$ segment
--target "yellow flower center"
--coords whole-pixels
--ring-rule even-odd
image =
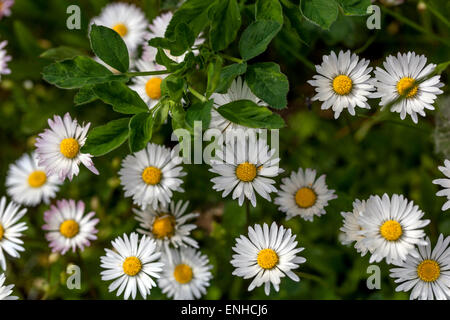
[[[309,208],[313,206],[316,203],[317,197],[316,193],[310,188],[308,187],[302,187],[296,192],[295,199],[296,204],[301,208]]]
[[[66,138],[61,141],[60,146],[60,152],[67,158],[71,159],[75,157],[78,154],[80,146],[77,140],[73,138]]]
[[[393,220],[389,220],[385,222],[384,222],[382,226],[380,228],[380,232],[381,234],[386,240],[391,241],[395,241],[399,239],[402,235],[402,228],[399,222]]]
[[[181,284],[185,284],[190,282],[192,280],[193,276],[192,268],[189,266],[185,264],[180,264],[175,267],[173,275],[174,275],[175,280]]]
[[[118,33],[121,37],[123,37],[128,33],[128,29],[124,24],[120,23],[118,24],[116,24],[112,29]]]
[[[254,180],[256,176],[257,172],[257,169],[255,165],[248,162],[244,162],[244,163],[239,164],[236,169],[236,176],[242,181],[246,182],[250,182]]]
[[[408,77],[403,77],[403,78],[399,80],[396,86],[399,95],[404,96],[408,98],[414,97],[417,93],[418,89],[418,87],[415,83],[415,79]]]
[[[260,267],[264,269],[271,269],[275,267],[278,264],[279,258],[275,251],[272,249],[262,249],[258,254],[257,258],[257,262]]]
[[[159,183],[161,179],[161,174],[162,176],[161,170],[155,167],[151,166],[150,166],[146,168],[145,169],[142,174],[142,178],[145,183],[149,185],[155,185]]]
[[[79,225],[76,221],[72,220],[67,220],[60,224],[60,232],[64,237],[68,238],[72,238],[78,234],[79,230]]]
[[[1,241],[4,235],[4,229],[2,225],[0,223],[0,239]]]
[[[163,215],[165,216],[157,217],[154,221],[152,227],[152,232],[154,236],[158,239],[160,239],[173,236],[175,230],[175,226],[176,222],[174,217],[171,215]]]
[[[352,89],[353,83],[351,79],[346,75],[339,75],[333,79],[333,90],[339,95],[346,95],[350,93]]]
[[[417,273],[419,277],[422,281],[428,282],[432,282],[438,279],[440,275],[440,267],[439,265],[436,261],[428,259],[423,261],[418,265],[417,269]]]
[[[33,171],[28,177],[28,183],[30,187],[34,188],[38,188],[45,184],[47,179],[47,177],[44,171],[36,170],[37,171]]]
[[[130,276],[134,276],[138,274],[142,268],[142,264],[140,260],[136,257],[135,256],[131,256],[126,258],[122,265],[124,273]]]
[[[162,79],[158,77],[152,77],[154,78],[150,78],[147,82],[145,88],[147,94],[150,98],[155,100],[160,99],[161,95],[161,87]]]

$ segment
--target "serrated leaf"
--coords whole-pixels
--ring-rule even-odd
[[[164,99],[160,99],[160,100],[156,106],[154,107],[156,110],[153,115],[154,117],[154,123],[153,128],[154,126],[155,130],[165,123],[167,119],[170,107],[170,104],[167,98],[166,99],[162,98]]]
[[[172,119],[172,130],[183,128],[187,129],[185,120],[186,118],[186,112],[181,104],[182,103],[172,103],[171,107],[170,108]]]
[[[153,124],[153,119],[151,113],[145,112],[147,113],[139,113],[132,117],[129,123],[129,147],[131,152],[136,152],[141,150],[147,145],[150,140],[152,136]]]
[[[81,87],[80,89],[77,93],[74,98],[74,104],[77,106],[83,105],[94,101],[98,99],[97,95],[94,92],[91,86]]]
[[[211,19],[210,40],[211,48],[215,51],[220,51],[228,47],[230,43],[234,41],[237,35],[237,33],[241,25],[241,19],[239,6],[236,0],[221,0],[216,3],[215,7],[211,9],[212,13],[210,17]]]
[[[89,85],[93,85],[113,81],[126,81],[129,79],[124,75],[115,75],[104,66],[87,57],[79,56],[71,60],[66,60],[59,62],[55,62],[43,68],[43,79],[48,82],[60,88],[67,89],[71,89],[80,88]]]
[[[265,107],[260,106],[249,100],[237,100],[224,105],[218,108],[217,110],[223,117],[232,122],[240,125],[252,128],[257,128],[278,129],[285,126],[284,120],[278,115],[273,113]]]
[[[202,130],[206,130],[209,126],[211,118],[211,109],[213,105],[214,101],[210,100],[206,102],[198,102],[192,105],[187,109],[185,122],[192,128],[194,127],[194,121],[202,121]]]
[[[207,70],[207,86],[205,94],[205,95],[208,99],[214,91],[215,92],[216,89],[219,84],[221,75],[221,72],[223,60],[220,56],[216,56],[208,65]]]
[[[83,55],[85,54],[81,51],[77,49],[65,46],[59,46],[61,47],[53,48],[49,49],[41,54],[40,57],[46,59],[58,61],[60,61],[68,59],[72,59],[79,55]]]
[[[115,31],[109,28],[102,26],[98,26],[94,24],[91,28],[90,37],[91,46],[95,54],[103,61],[107,64],[120,72],[124,72],[128,71],[129,65],[129,56],[127,47],[121,36]]]
[[[289,90],[289,83],[287,77],[280,71],[280,67],[275,63],[268,62],[264,63],[260,63],[249,65],[246,75],[246,80],[248,85],[253,93],[264,101],[269,104],[270,107],[278,109],[284,109],[287,105],[287,94]]]
[[[248,60],[253,58],[264,52],[269,44],[282,27],[278,22],[269,20],[260,20],[254,22],[247,27],[242,34],[241,38],[239,42],[239,48],[241,56],[244,60]]]
[[[337,3],[333,0],[300,0],[300,9],[304,17],[311,22],[319,26],[324,29],[328,30],[332,24],[337,18],[339,9]]]
[[[284,20],[283,17],[282,6],[278,0],[258,0],[255,7],[256,11],[255,16],[256,20],[270,20],[275,21],[282,25]]]
[[[216,2],[209,0],[186,0],[181,6],[174,14],[167,28],[165,33],[165,37],[171,39],[175,39],[175,31],[178,25],[184,23],[188,25],[192,31],[195,37],[203,30],[208,23],[208,9]]]
[[[136,92],[131,89],[125,84],[121,82],[114,81],[108,83],[98,84],[93,87],[93,90],[96,96],[104,102],[108,104],[113,106],[113,110],[120,113],[127,114],[135,114],[148,111],[148,106],[140,97]]]
[[[105,125],[97,127],[91,130],[88,136],[85,144],[82,149],[82,152],[90,154],[94,156],[100,156],[106,154],[122,145],[128,138],[129,134],[129,118],[121,118],[110,122]]]
[[[222,93],[226,92],[230,86],[232,81],[238,76],[243,74],[246,72],[247,68],[247,63],[245,62],[243,63],[238,63],[229,65],[223,68],[222,69],[221,71],[219,83],[216,89],[217,92]]]
[[[371,1],[369,0],[336,0],[337,2],[342,8],[345,14],[350,15],[367,15],[367,8],[371,5]]]
[[[163,94],[167,94],[173,101],[178,102],[180,101],[183,95],[184,90],[186,82],[184,78],[178,77],[175,75],[170,75],[164,79],[161,85],[162,90]]]

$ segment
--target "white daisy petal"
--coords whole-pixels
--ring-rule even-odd
[[[297,253],[303,250],[303,248],[296,248],[295,235],[291,235],[291,229],[284,230],[283,226],[278,227],[274,221],[270,228],[266,224],[249,227],[249,238],[242,235],[236,239],[236,244],[233,248],[234,253],[231,263],[235,268],[233,274],[244,278],[245,279],[253,278],[248,289],[249,291],[264,284],[264,288],[266,295],[270,295],[270,283],[274,286],[275,290],[279,291],[280,278],[287,276],[295,281],[299,281],[298,276],[290,270],[298,268],[298,265],[307,261],[303,257],[297,256]],[[276,239],[284,239],[281,243]]]

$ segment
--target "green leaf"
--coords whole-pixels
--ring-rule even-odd
[[[220,0],[211,11],[210,18],[211,20],[210,39],[211,48],[215,51],[220,51],[228,47],[230,43],[234,41],[241,25],[241,19],[239,6],[236,0]]]
[[[183,95],[184,90],[186,83],[186,81],[182,78],[172,74],[165,78],[162,83],[161,86],[162,91],[163,95],[166,94],[174,101],[179,103]]]
[[[166,122],[168,115],[170,107],[169,99],[165,98],[167,99],[162,98],[154,108],[156,111],[155,110],[153,114],[154,120],[154,124],[153,126],[155,130],[157,129]]]
[[[345,14],[350,15],[367,15],[367,8],[371,5],[371,1],[369,0],[336,0],[337,2],[342,8]]]
[[[39,56],[42,58],[58,61],[75,58],[75,57],[80,55],[84,55],[85,54],[81,51],[77,49],[65,46],[61,46],[56,48],[52,48],[44,52]]]
[[[259,106],[252,101],[248,100],[237,100],[224,105],[218,108],[217,111],[225,118],[234,123],[252,128],[257,128],[278,129],[285,126],[284,120],[278,115],[273,113],[265,107]]]
[[[205,94],[205,95],[208,99],[214,91],[215,92],[216,89],[219,84],[221,75],[222,66],[223,60],[220,56],[216,56],[209,64],[207,70],[207,86]]]
[[[166,67],[166,69],[172,72],[180,68],[180,64],[177,63],[168,57],[164,50],[160,47],[157,50],[156,61],[157,63]]]
[[[329,29],[333,22],[337,19],[338,15],[338,6],[335,0],[300,0],[300,9],[304,17],[311,22],[319,26],[324,29]]]
[[[124,72],[128,71],[129,65],[129,56],[127,47],[121,36],[115,31],[109,28],[102,26],[98,26],[93,24],[90,33],[90,38],[91,46],[95,54],[103,61],[107,64],[120,72]]]
[[[175,31],[178,25],[184,23],[188,25],[192,31],[195,37],[205,28],[208,23],[208,11],[209,7],[213,5],[216,1],[206,0],[186,0],[181,6],[174,14],[166,30],[165,35],[166,38],[173,39],[175,38]]]
[[[170,109],[172,120],[172,130],[181,129],[187,129],[191,131],[191,127],[189,127],[186,123],[186,112],[181,103],[175,103],[171,101],[169,103],[171,104]]]
[[[192,129],[194,126],[194,121],[202,121],[202,129],[205,130],[208,128],[211,120],[211,109],[213,105],[214,101],[212,99],[206,102],[198,102],[192,105],[187,109],[186,116],[186,122]]]
[[[434,71],[435,74],[442,74],[442,72],[444,72],[450,65],[450,60],[445,62],[444,62],[437,65]]]
[[[134,114],[148,111],[148,106],[140,97],[136,92],[131,89],[125,84],[121,82],[114,81],[108,83],[98,84],[93,87],[93,90],[96,96],[104,102],[108,104],[113,106],[113,110],[120,113],[127,114]]]
[[[87,138],[86,142],[82,149],[82,152],[90,154],[94,156],[100,156],[105,154],[117,148],[121,145],[128,139],[129,133],[129,118],[121,118],[110,122],[105,125],[94,128],[89,134]]]
[[[289,83],[287,77],[280,71],[280,67],[275,63],[268,62],[264,63],[260,63],[249,65],[246,75],[246,80],[248,85],[253,93],[267,103],[268,103],[271,108],[282,109],[287,106],[287,94],[289,90]]]
[[[284,20],[283,17],[282,7],[279,1],[277,0],[258,0],[256,4],[256,20],[272,20],[277,22],[281,25],[282,25]]]
[[[188,49],[192,47],[195,41],[195,37],[193,33],[190,29],[188,25],[184,23],[180,23],[176,28],[175,33],[175,40],[170,40],[172,39],[158,37],[150,39],[148,43],[152,46],[156,48],[163,48],[169,50],[171,55],[175,56],[179,56],[185,53]]]
[[[141,150],[147,145],[150,140],[152,136],[153,123],[153,119],[151,114],[147,112],[134,115],[131,119],[129,123],[129,146],[131,152],[136,152]]]
[[[52,84],[60,88],[67,89],[71,89],[80,88],[84,86],[113,81],[126,81],[129,79],[124,75],[115,75],[104,66],[87,57],[79,56],[72,60],[66,60],[59,62],[55,62],[43,68],[43,79]]]
[[[242,35],[239,44],[239,48],[241,56],[244,60],[248,60],[253,58],[264,52],[269,44],[282,27],[278,22],[269,20],[260,20],[256,21],[249,25]]]
[[[178,55],[182,55],[187,49],[192,47],[195,41],[195,35],[186,23],[181,23],[179,24],[178,24],[175,30],[175,41],[179,46],[180,49],[177,51],[171,52],[171,54],[176,56]]]
[[[80,89],[77,93],[74,98],[74,104],[77,106],[83,105],[94,101],[98,99],[97,95],[94,92],[91,86],[81,87]]]
[[[245,63],[238,63],[229,65],[223,68],[222,69],[221,71],[219,83],[216,89],[217,92],[222,93],[226,92],[230,86],[232,81],[238,76],[243,74],[246,72],[247,68],[247,63],[243,62]]]

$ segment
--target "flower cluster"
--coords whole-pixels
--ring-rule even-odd
[[[272,287],[278,293],[283,277],[300,282],[298,268],[306,261],[293,230],[275,222],[250,225],[251,204],[254,208],[262,201],[273,202],[288,220],[298,218],[311,223],[327,213],[329,203],[338,198],[336,191],[328,187],[325,175],[312,168],[297,168],[283,177],[282,159],[259,130],[268,113],[272,120],[282,119],[268,109],[271,105],[242,73],[236,72],[226,89],[203,96],[184,82],[178,102],[185,122],[184,107],[189,92],[206,105],[207,127],[222,133],[212,160],[207,163],[211,178],[211,189],[247,208],[247,234],[236,237],[231,262],[234,276],[249,280],[248,291],[262,286],[268,296]],[[194,233],[200,213],[188,210],[190,202],[176,199],[185,191],[183,186],[186,173],[178,145],[172,148],[151,142],[150,136],[136,151],[130,144],[131,153],[123,158],[118,174],[125,198],[129,198],[138,228],[113,239],[100,260],[101,280],[109,282],[108,290],[125,299],[147,298],[154,287],[159,287],[166,296],[173,299],[199,299],[205,296],[212,280],[214,267],[207,256],[201,252],[202,242]],[[50,205],[43,215],[45,236],[52,251],[63,255],[70,251],[82,252],[96,240],[102,223],[94,211],[85,212],[85,202],[72,199],[57,199],[61,186],[79,176],[81,164],[94,174],[101,175],[94,164],[89,138],[90,123],[80,123],[67,112],[64,116],[55,115],[48,120],[48,127],[36,137],[34,152],[22,155],[15,163],[10,164],[6,178],[6,191],[12,202],[3,197],[0,201],[0,268],[7,270],[7,258],[19,258],[24,249],[22,237],[28,226],[22,219],[28,211],[23,206]],[[384,262],[395,265],[390,275],[399,285],[397,291],[411,291],[411,299],[450,299],[450,238],[441,234],[433,250],[424,229],[430,222],[418,206],[401,195],[371,195],[367,200],[355,199],[351,212],[342,212],[343,221],[341,242],[345,245],[353,244],[360,256],[370,255],[369,262]],[[419,116],[425,116],[425,109],[432,110],[443,85],[434,64],[428,64],[425,56],[410,52],[387,57],[382,68],[376,66],[373,78],[369,61],[347,51],[332,52],[316,68],[317,74],[308,83],[315,88],[316,93],[312,100],[321,102],[321,109],[332,109],[337,119],[345,108],[352,115],[356,115],[357,108],[370,109],[369,99],[380,98],[380,107],[400,114],[401,120],[409,115],[416,124]],[[162,55],[175,64],[182,64],[188,55],[200,56],[199,47],[205,44],[204,34],[193,37],[190,50],[174,55],[171,50],[156,48],[148,43],[164,37],[173,17],[171,12],[164,13],[150,23],[142,10],[132,4],[117,3],[108,5],[90,23],[91,30],[100,25],[111,29],[112,38],[122,39],[126,46],[131,67],[138,75],[125,85],[128,94],[145,105],[125,124],[126,130],[141,116],[152,116],[162,100],[167,66],[160,64]],[[445,160],[445,166],[438,168],[447,178],[432,181],[444,188],[436,194],[448,198],[441,210],[450,209],[450,160]],[[228,116],[223,110],[243,100],[250,110],[246,121]],[[6,41],[0,44],[0,75],[10,73],[7,64],[11,59],[5,52]],[[13,285],[4,286],[5,274],[0,274],[0,299],[16,299],[11,295]],[[0,0],[0,19],[10,14],[9,8],[14,1]],[[99,57],[95,59],[111,70],[105,77],[124,75]],[[167,112],[176,123],[176,108]],[[148,122],[140,125],[143,132]]]
[[[375,71],[375,78],[371,78],[372,67],[368,67],[369,61],[359,58],[356,54],[340,51],[337,56],[332,50],[330,55],[324,56],[322,64],[315,67],[319,75],[315,75],[313,80],[308,81],[315,89],[317,93],[312,99],[323,102],[321,108],[326,109],[332,108],[335,118],[338,118],[342,111],[346,108],[351,115],[356,115],[355,107],[370,109],[367,99],[372,98],[381,98],[380,104],[383,108],[389,106],[391,112],[400,113],[400,119],[404,119],[409,114],[414,122],[418,122],[417,114],[425,117],[425,109],[434,110],[433,104],[438,94],[444,93],[440,89],[444,84],[440,82],[440,75],[431,76],[436,67],[435,63],[426,65],[428,59],[422,55],[416,55],[413,51],[406,54],[398,53],[396,57],[389,55],[383,63],[384,69],[377,67]]]

